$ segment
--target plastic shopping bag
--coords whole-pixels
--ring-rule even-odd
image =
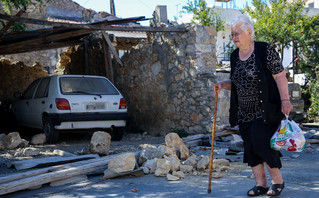
[[[304,149],[306,140],[299,126],[293,121],[288,120],[288,115],[286,115],[286,119],[281,121],[281,123],[278,129],[272,137],[270,143],[271,148],[275,149],[276,150],[282,150],[300,152]]]

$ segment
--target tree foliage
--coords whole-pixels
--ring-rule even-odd
[[[301,0],[291,2],[286,0],[270,0],[266,1],[260,0],[253,0],[253,7],[246,6],[244,10],[254,21],[256,40],[265,41],[270,43],[277,48],[277,49],[281,54],[282,60],[284,55],[282,50],[285,48],[293,47],[295,52],[292,60],[294,73],[302,73],[306,74],[306,86],[304,86],[304,93],[310,96],[310,107],[308,111],[308,118],[315,120],[319,115],[319,96],[318,92],[319,88],[319,81],[318,77],[319,71],[319,54],[318,56],[319,46],[318,32],[319,28],[319,15],[311,16],[307,15],[308,11],[304,6],[305,2]]]
[[[224,30],[225,21],[221,17],[221,13],[220,13],[216,11],[212,8],[207,7],[207,4],[205,0],[196,0],[192,1],[188,1],[187,5],[183,7],[184,12],[191,13],[193,13],[193,16],[192,23],[197,23],[206,26],[214,26],[217,32],[223,30]]]
[[[283,60],[283,52],[284,48],[288,48],[294,45],[305,45],[305,39],[304,28],[307,16],[307,15],[303,13],[305,4],[304,1],[300,0],[289,2],[286,0],[270,0],[266,1],[262,0],[252,0],[253,7],[245,6],[244,11],[254,20],[255,34],[256,40],[265,41],[270,43],[277,48],[278,51],[280,52]]]
[[[18,9],[22,9],[22,8],[32,4],[32,1],[30,0],[0,0],[1,6],[1,7],[5,12],[6,14],[11,15],[13,14],[13,9],[20,10]],[[16,22],[11,26],[10,31],[17,31],[26,30],[27,28],[27,27],[24,23]],[[0,20],[1,26],[2,24],[1,30],[7,23],[7,22]],[[34,0],[41,3],[44,1],[42,0]]]

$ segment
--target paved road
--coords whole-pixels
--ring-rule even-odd
[[[234,197],[246,197],[247,190],[254,186],[254,179],[250,178],[251,173],[250,168],[240,162],[235,162],[231,165],[236,169],[223,174],[222,178],[212,180],[212,194],[207,194],[208,184],[208,176],[203,177],[199,176],[186,175],[185,179],[174,182],[169,182],[163,177],[156,177],[153,175],[146,175],[139,177],[128,177],[116,178],[104,181],[100,180],[101,176],[89,177],[89,181],[71,185],[66,185],[58,187],[49,187],[48,185],[36,190],[30,190],[13,193],[5,196],[9,198],[32,197],[40,198],[45,197],[49,197],[58,198],[63,197],[67,198],[80,197],[85,198],[120,197],[169,197],[176,198],[199,197],[219,197],[223,198]],[[292,198],[319,197],[319,156],[318,152],[314,153],[302,153],[284,152],[282,172],[286,186],[280,197],[285,198]],[[138,189],[138,192],[132,192],[131,189]]]

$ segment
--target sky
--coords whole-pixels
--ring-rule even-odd
[[[183,10],[182,7],[187,5],[188,0],[114,0],[116,14],[118,17],[125,18],[143,16],[147,18],[151,18],[156,6],[159,5],[167,5],[167,13],[169,21],[175,20],[175,18],[180,16],[180,12]],[[110,0],[72,0],[85,8],[89,8],[97,12],[102,11],[110,12]],[[225,8],[243,8],[247,2],[251,3],[252,0],[233,0],[227,3],[221,3],[214,0],[206,0],[207,5],[212,6],[212,5],[219,6]],[[146,25],[143,21],[141,24]],[[149,23],[147,20],[147,24]]]

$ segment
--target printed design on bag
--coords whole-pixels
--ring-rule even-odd
[[[297,145],[296,146],[295,142],[293,139],[289,139],[289,143],[290,142],[292,146],[290,146],[288,147],[288,151],[297,151],[297,147],[296,149]]]
[[[290,121],[287,119],[281,121],[281,124],[273,135],[270,141],[270,145],[272,149],[279,150],[284,150],[288,151],[301,152],[305,147],[305,142],[306,142],[305,138],[301,129],[294,121]]]
[[[286,140],[290,138],[289,137],[286,132],[287,132],[286,129],[286,125],[283,125],[285,126],[281,129],[278,129],[278,133],[279,133],[277,137],[276,138],[276,144],[280,145],[281,146],[285,145],[286,144]]]

